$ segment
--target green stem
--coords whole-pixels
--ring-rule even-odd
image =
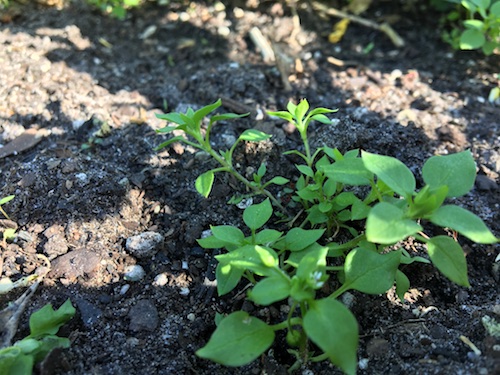
[[[269,198],[273,204],[281,210],[284,214],[288,215],[287,211],[281,204],[268,190],[263,188],[260,186],[255,186],[247,179],[237,171],[235,169],[230,162],[227,161],[218,154],[212,149],[205,149],[217,162],[227,169],[228,172],[232,174],[235,178],[241,182],[246,186],[250,188],[259,194],[262,194]]]
[[[335,299],[339,297],[342,294],[348,290],[349,290],[349,286],[345,286],[347,285],[345,284],[343,285],[328,297],[328,298],[332,298]]]
[[[328,359],[329,358],[328,354],[324,353],[318,356],[310,357],[310,361],[313,362],[320,362]]]
[[[293,326],[294,325],[301,325],[302,323],[302,319],[298,317],[294,317],[296,318],[291,318],[289,322],[288,318],[287,320],[277,324],[269,326],[275,331],[285,329],[289,327],[289,325]]]

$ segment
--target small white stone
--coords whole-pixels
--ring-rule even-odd
[[[179,294],[183,296],[186,296],[190,294],[190,292],[189,288],[185,287],[181,287],[183,288],[180,288],[180,290]]]
[[[120,290],[120,295],[125,295],[130,288],[130,284],[126,284],[122,286]]]
[[[130,265],[132,266],[128,266],[125,268],[124,279],[128,281],[138,281],[144,278],[145,274],[145,272],[142,266],[138,265]]]
[[[161,273],[156,276],[153,282],[153,286],[163,286],[167,284],[168,280],[167,274],[165,273]]]
[[[184,270],[188,270],[189,268],[188,262],[184,260],[182,262],[182,269]]]
[[[190,313],[187,315],[187,319],[190,321],[194,321],[196,318],[195,314],[194,313]]]

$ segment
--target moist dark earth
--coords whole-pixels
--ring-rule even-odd
[[[232,224],[242,227],[241,209],[227,202],[235,192],[246,193],[243,187],[226,175],[217,175],[213,193],[206,200],[194,190],[196,176],[215,165],[194,149],[178,144],[157,152],[153,149],[166,139],[154,131],[166,125],[155,114],[199,108],[222,97],[224,112],[251,113],[247,118],[214,126],[213,147],[226,150],[242,131],[253,126],[273,134],[271,141],[239,146],[234,156],[242,173],[249,173],[266,161],[269,174],[297,178],[294,161],[281,153],[301,146],[297,132],[287,124],[268,117],[265,111],[285,109],[288,102],[307,98],[312,107],[338,108],[333,125],[313,124],[309,132],[312,145],[337,147],[342,151],[356,148],[399,158],[419,176],[424,161],[429,157],[471,149],[479,173],[473,191],[453,202],[478,214],[499,237],[500,107],[487,101],[490,90],[498,85],[499,55],[485,57],[474,52],[456,52],[441,41],[437,14],[417,3],[376,1],[363,16],[377,22],[389,21],[406,43],[398,49],[382,32],[352,23],[340,44],[328,43],[328,35],[337,20],[321,14],[307,2],[297,4],[298,24],[290,7],[283,3],[250,1],[246,2],[147,4],[129,13],[124,21],[107,18],[79,1],[54,7],[17,3],[0,19],[0,197],[16,195],[4,208],[17,228],[17,240],[2,244],[2,276],[17,280],[51,266],[22,316],[14,341],[29,334],[28,315],[50,302],[57,308],[69,297],[78,312],[59,334],[71,338],[71,348],[54,351],[35,371],[42,374],[284,374],[294,362],[281,334],[273,346],[255,361],[241,368],[229,368],[195,357],[195,351],[206,343],[215,328],[214,315],[242,309],[270,323],[283,320],[283,302],[264,308],[245,301],[245,283],[230,295],[219,298],[213,286],[214,252],[200,249],[195,241],[212,225]],[[481,323],[485,315],[500,321],[498,246],[474,244],[459,236],[467,257],[471,289],[455,286],[430,265],[413,264],[404,269],[412,284],[403,304],[392,291],[375,297],[354,293],[351,308],[360,325],[360,374],[500,374],[500,340]],[[256,27],[273,45],[280,64],[265,58],[249,34]],[[296,374],[333,374],[341,372],[324,362],[303,364]],[[144,254],[127,245],[136,235],[143,242],[150,238],[158,242]],[[124,277],[132,265],[140,265],[146,273],[136,282]],[[25,287],[0,296],[1,309],[20,296]],[[409,251],[427,256],[410,240],[402,245]],[[478,354],[459,337],[466,337],[482,352]]]

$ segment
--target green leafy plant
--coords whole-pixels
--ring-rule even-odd
[[[336,111],[324,108],[311,109],[305,99],[297,105],[289,103],[286,111],[268,113],[295,124],[303,142],[303,151],[292,150],[285,153],[297,156],[303,163],[296,165],[299,176],[292,192],[294,205],[284,208],[266,188],[271,182],[262,185],[265,167],[249,182],[234,169],[231,159],[237,144],[243,141],[259,141],[269,138],[264,133],[246,130],[230,150],[217,152],[210,147],[209,133],[215,121],[242,117],[234,114],[213,115],[203,132],[202,119],[220,106],[220,101],[196,111],[188,110],[186,114],[172,113],[159,117],[175,124],[158,131],[165,134],[181,129],[190,139],[177,135],[162,144],[160,148],[177,141],[184,142],[209,153],[222,167],[201,174],[196,181],[197,190],[206,197],[210,193],[214,172],[225,171],[231,173],[255,193],[265,197],[262,202],[247,207],[243,213],[244,229],[227,225],[211,226],[211,235],[197,241],[205,249],[223,248],[227,252],[214,257],[218,260],[216,272],[218,294],[222,296],[233,291],[243,279],[252,284],[247,297],[257,305],[266,306],[279,302],[289,304],[289,313],[283,321],[269,324],[240,310],[218,319],[218,326],[206,346],[197,351],[197,355],[230,366],[244,365],[255,359],[271,346],[279,330],[286,330],[286,339],[296,360],[290,369],[297,369],[302,363],[328,359],[346,373],[354,375],[357,363],[358,327],[355,317],[338,299],[345,291],[354,290],[368,294],[383,294],[395,285],[397,294],[402,301],[411,283],[403,271],[406,265],[414,262],[431,263],[446,277],[461,286],[469,287],[466,261],[462,248],[453,238],[442,235],[431,237],[424,232],[424,225],[430,224],[451,229],[478,243],[494,243],[498,241],[479,217],[459,206],[444,203],[446,199],[464,195],[473,187],[476,170],[471,153],[467,151],[451,155],[430,157],[423,166],[422,175],[425,185],[418,190],[415,176],[403,163],[394,158],[357,150],[342,152],[326,146],[311,151],[307,136],[308,125],[315,120],[325,124],[332,123],[325,115]],[[428,257],[412,256],[398,245],[410,236],[426,245]],[[273,229],[274,204],[281,212],[296,211],[288,217],[288,230]],[[342,232],[343,242],[334,242]],[[288,180],[279,176],[280,184]]]
[[[121,20],[125,18],[127,13],[127,9],[139,6],[142,0],[86,0],[89,4],[99,9],[104,13]]]
[[[455,8],[447,14],[444,20],[452,25],[452,30],[443,34],[444,40],[451,44],[456,49],[468,50],[481,49],[485,55],[489,55],[500,47],[500,1],[496,0],[446,0],[447,2],[455,4]]]
[[[69,339],[60,337],[56,335],[60,327],[72,318],[76,311],[68,299],[59,309],[53,310],[52,306],[48,304],[36,312],[31,315],[29,324],[30,328],[30,335],[17,342],[12,346],[0,349],[0,373],[5,374],[28,375],[32,374],[33,366],[44,359],[49,352],[56,348],[66,348],[70,346]]]

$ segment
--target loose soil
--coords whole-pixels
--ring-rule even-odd
[[[188,147],[177,145],[156,153],[153,148],[166,139],[154,132],[165,125],[154,114],[198,108],[223,97],[223,111],[252,112],[248,118],[214,127],[213,146],[226,149],[243,129],[256,126],[274,134],[271,142],[241,146],[235,156],[245,174],[267,161],[269,172],[296,178],[292,160],[282,156],[283,151],[300,147],[298,136],[288,125],[265,116],[265,111],[286,109],[287,102],[307,98],[312,106],[338,108],[335,126],[315,125],[310,129],[313,146],[326,145],[344,150],[359,148],[400,158],[418,175],[426,157],[470,149],[477,163],[478,176],[474,190],[453,202],[474,211],[499,236],[500,108],[487,102],[488,92],[498,84],[499,56],[485,58],[474,53],[454,52],[440,41],[436,15],[414,3],[375,1],[367,17],[377,21],[390,20],[407,45],[399,49],[382,33],[352,23],[340,44],[328,44],[327,37],[335,20],[320,15],[307,3],[297,6],[302,26],[298,29],[289,8],[281,3],[233,0],[224,6],[197,2],[164,6],[149,4],[130,13],[124,22],[105,17],[76,1],[61,8],[17,4],[1,19],[0,44],[0,198],[15,193],[15,199],[3,207],[18,227],[18,241],[2,245],[2,275],[16,280],[32,273],[48,259],[52,265],[21,319],[16,340],[28,334],[28,316],[48,302],[57,307],[70,297],[78,313],[59,333],[71,339],[71,349],[54,351],[36,371],[43,374],[284,374],[293,362],[282,336],[257,360],[240,369],[227,368],[196,357],[194,352],[206,343],[215,327],[214,315],[242,309],[271,323],[281,320],[285,310],[280,303],[266,309],[244,300],[244,285],[231,295],[218,298],[213,286],[214,253],[197,248],[196,239],[211,225],[241,225],[241,209],[226,202],[235,191],[245,191],[225,174],[217,177],[213,194],[206,200],[194,191],[194,179],[214,164]],[[479,246],[459,237],[467,256],[471,289],[456,287],[429,265],[415,264],[404,269],[413,284],[404,303],[399,302],[392,291],[378,297],[352,293],[351,308],[360,324],[359,374],[500,374],[500,341],[487,331],[480,320],[487,315],[500,322],[498,246]],[[158,252],[137,255],[126,250],[127,238],[151,231],[163,236]],[[265,60],[248,34],[255,26],[273,42],[287,73]],[[297,374],[334,374],[340,372],[327,363],[305,364]],[[123,279],[126,267],[142,265],[146,276],[135,282]],[[22,293],[19,289],[0,297],[2,309]],[[482,352],[479,356],[459,337],[466,336]],[[416,243],[402,244],[410,251],[420,251]]]

